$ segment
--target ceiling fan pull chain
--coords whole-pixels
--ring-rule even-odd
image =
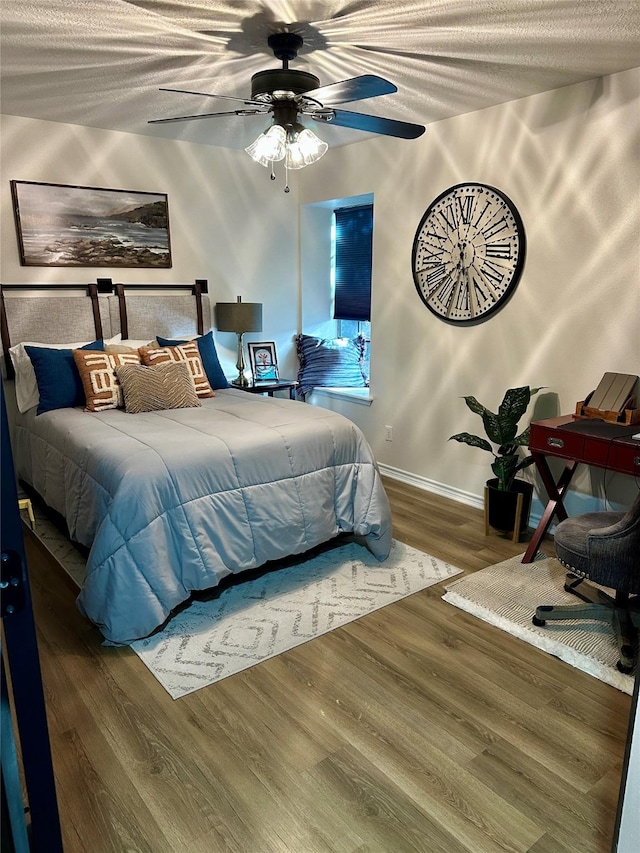
[[[285,185],[284,192],[289,194],[290,190],[290,189],[288,185],[288,168],[285,162]]]
[[[271,161],[271,172],[270,177],[271,181],[275,181],[276,179],[276,177],[274,169],[274,161]]]

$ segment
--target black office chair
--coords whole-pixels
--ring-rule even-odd
[[[640,522],[640,493],[628,512],[597,512],[566,519],[557,525],[554,535],[557,559],[569,569],[564,588],[584,601],[584,605],[548,605],[538,606],[532,621],[535,626],[544,626],[548,620],[594,619],[612,622],[616,634],[620,656],[617,666],[620,672],[631,673],[638,659],[638,633],[640,627]],[[614,598],[584,580],[615,590]]]

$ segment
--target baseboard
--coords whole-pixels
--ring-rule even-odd
[[[381,474],[388,477],[424,490],[456,501],[463,504],[471,506],[475,508],[482,508],[484,504],[483,496],[473,494],[391,466],[379,463],[379,467]]]
[[[484,506],[484,496],[471,493],[450,486],[379,462],[379,467],[381,474],[390,478],[475,508],[481,510]],[[529,520],[529,526],[535,528],[540,520],[543,509],[542,504],[534,498]]]

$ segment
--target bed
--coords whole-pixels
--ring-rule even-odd
[[[341,415],[301,402],[255,395],[229,387],[217,387],[212,396],[199,399],[198,405],[132,414],[119,407],[87,412],[82,405],[57,408],[37,415],[38,407],[14,412],[13,445],[18,477],[64,518],[71,538],[90,549],[85,582],[78,596],[78,607],[111,644],[126,644],[152,633],[195,591],[215,588],[224,577],[241,573],[277,559],[305,552],[344,533],[353,533],[382,561],[392,545],[389,505],[371,449],[358,427]],[[210,308],[200,286],[192,295],[131,295],[119,286],[115,294],[90,292],[91,299],[76,296],[48,311],[47,335],[62,342],[122,335],[126,341],[160,336],[202,339],[210,323]],[[3,352],[20,341],[33,341],[33,319],[40,311],[33,299],[9,298],[3,287]],[[73,315],[73,332],[61,327]],[[80,325],[76,311],[88,317]]]

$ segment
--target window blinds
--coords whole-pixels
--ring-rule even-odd
[[[339,208],[334,211],[335,219],[335,296],[334,319],[370,321],[372,251],[373,204],[348,208]]]

